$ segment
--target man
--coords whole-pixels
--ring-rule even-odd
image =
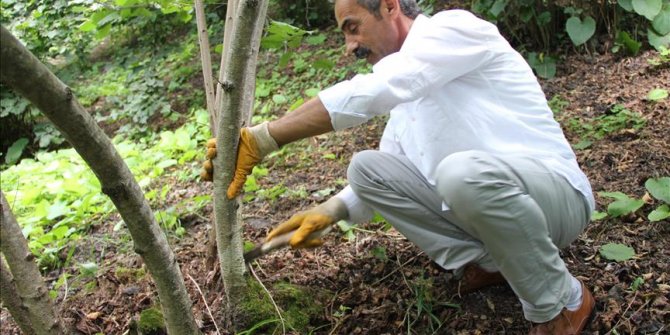
[[[335,17],[345,37],[347,51],[374,64],[372,73],[358,76],[328,88],[293,112],[275,121],[242,129],[236,174],[228,192],[230,199],[238,194],[252,168],[268,153],[295,140],[361,124],[375,115],[391,113],[378,151],[365,151],[355,154],[348,169],[349,186],[325,203],[295,215],[269,233],[267,239],[296,230],[289,243],[295,248],[319,246],[321,239],[309,239],[308,235],[343,219],[358,222],[367,220],[376,211],[443,268],[463,274],[461,287],[468,291],[507,281],[520,300],[526,318],[536,324],[530,334],[575,334],[581,332],[594,309],[594,299],[586,286],[570,274],[559,255],[559,249],[571,243],[584,228],[595,205],[591,188],[558,124],[553,117],[540,86],[528,65],[499,33],[495,26],[462,10],[440,12],[431,18],[421,15],[414,0],[336,0]],[[215,150],[209,149],[208,156],[213,157]],[[211,178],[211,166],[205,177]]]

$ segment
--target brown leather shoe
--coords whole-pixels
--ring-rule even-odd
[[[462,294],[467,294],[485,287],[505,283],[507,282],[500,272],[487,272],[478,265],[474,263],[470,263],[465,266],[462,278],[459,283],[459,292]]]
[[[554,335],[579,335],[581,332],[589,322],[593,314],[595,307],[595,301],[591,293],[582,282],[582,305],[575,311],[570,311],[564,308],[559,315],[550,321],[539,325],[531,329],[529,335],[543,335],[547,334]]]

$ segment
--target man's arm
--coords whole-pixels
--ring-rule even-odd
[[[277,120],[270,122],[268,126],[269,133],[280,146],[305,138],[322,134],[328,132],[333,131],[333,128],[329,113],[319,98],[316,97],[309,100],[294,111],[289,113]]]

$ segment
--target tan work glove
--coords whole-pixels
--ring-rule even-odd
[[[264,157],[273,151],[278,149],[278,145],[269,133],[268,128],[268,121],[253,127],[241,129],[234,177],[227,191],[227,197],[231,199],[238,195],[243,187],[247,177],[251,172],[254,166],[261,162]],[[213,138],[207,141],[207,151],[206,155],[207,159],[203,164],[203,168],[201,172],[201,178],[206,181],[211,181],[213,178],[213,168],[212,159],[216,157],[216,139]]]
[[[288,220],[282,223],[271,231],[266,238],[266,242],[271,240],[276,237],[295,230],[294,234],[288,242],[294,248],[308,248],[321,246],[324,241],[320,238],[307,239],[310,234],[323,229],[335,223],[348,217],[348,212],[345,204],[339,198],[333,197],[327,201],[309,210],[297,213]]]

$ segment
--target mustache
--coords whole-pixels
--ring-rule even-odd
[[[371,52],[371,50],[367,48],[363,47],[359,47],[354,50],[354,54],[357,59],[365,59]]]

